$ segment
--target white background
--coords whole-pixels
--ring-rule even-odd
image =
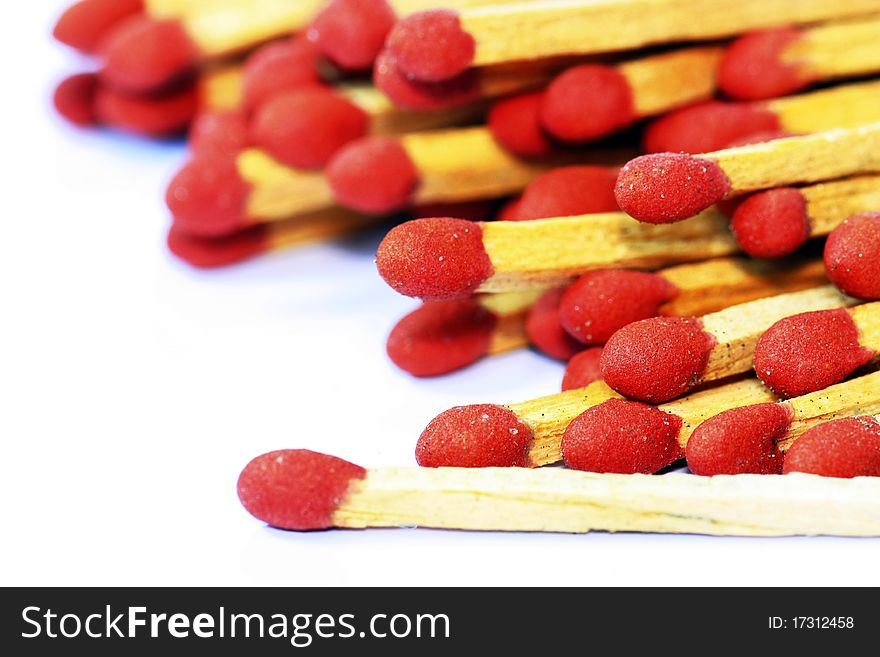
[[[47,37],[64,1],[4,4],[1,26],[3,50],[2,151],[3,235],[0,245],[0,387],[2,535],[0,550],[0,585],[317,585],[362,584],[431,585],[880,584],[877,540],[827,538],[757,539],[596,534],[587,536],[465,533],[422,530],[339,531],[307,534],[285,533],[263,527],[241,508],[234,490],[239,471],[250,458],[274,448],[304,447],[335,454],[364,465],[413,464],[413,448],[420,431],[433,416],[450,406],[474,402],[514,402],[556,391],[563,367],[530,352],[499,357],[443,380],[417,381],[393,369],[383,353],[387,329],[415,303],[396,295],[377,278],[372,261],[379,234],[341,245],[323,245],[280,254],[216,273],[198,273],[168,256],[163,243],[168,220],[162,201],[164,185],[183,157],[183,147],[69,128],[52,115],[49,101],[54,81],[86,63]]]

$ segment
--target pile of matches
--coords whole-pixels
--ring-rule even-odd
[[[83,0],[69,9],[56,26],[57,38],[99,59],[99,71],[70,78],[59,86],[55,105],[71,121],[163,137],[189,130],[190,159],[167,188],[171,251],[194,266],[221,266],[303,241],[340,236],[390,218],[400,221],[378,247],[377,270],[390,287],[423,303],[392,329],[386,348],[393,363],[416,377],[439,376],[468,366],[484,357],[530,346],[567,364],[561,392],[526,402],[455,407],[433,418],[415,444],[416,468],[365,469],[337,458],[302,449],[260,455],[245,467],[237,486],[242,503],[254,516],[277,528],[305,530],[333,527],[418,526],[484,530],[584,532],[593,530],[755,535],[880,535],[880,467],[880,31],[880,0],[533,0]],[[684,459],[691,474],[666,472]]]

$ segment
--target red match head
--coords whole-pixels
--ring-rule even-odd
[[[609,269],[592,271],[584,275],[565,292],[560,303],[560,321],[567,332],[581,343],[592,345],[605,344],[616,331],[633,322],[658,316],[660,312],[660,306],[677,296],[679,292],[677,287],[658,274],[628,270]]]
[[[727,410],[707,420],[698,426],[690,437],[686,449],[686,456],[689,468],[694,474],[708,476],[731,474],[779,474],[782,469],[782,455],[778,447],[779,441],[786,435],[792,420],[792,411],[783,404],[765,403]]]
[[[606,383],[618,392],[628,397],[651,403],[661,403],[682,395],[700,382],[715,342],[714,338],[703,330],[701,321],[696,318],[653,318],[632,323],[617,331],[606,344],[601,361],[603,376]]]
[[[469,295],[493,273],[492,265],[483,245],[481,224],[459,219],[447,218],[432,218],[409,221],[392,229],[379,246],[377,254],[377,267],[382,278],[394,289],[404,295],[431,300],[461,298]]]
[[[783,474],[801,472],[828,477],[849,478],[863,476],[880,477],[880,424],[875,417],[863,416],[828,421],[811,428],[800,437],[785,454],[783,465]]]
[[[160,20],[138,15],[127,20],[110,34],[102,48],[104,67],[101,73],[102,82],[130,94],[150,93],[163,88],[192,71],[198,56],[197,48],[180,23],[174,20]]]
[[[568,69],[553,80],[544,94],[540,112],[542,125],[551,135],[563,141],[576,143],[600,138],[628,125],[637,119],[629,81],[616,68],[595,64],[585,64]]]
[[[476,46],[475,41],[471,35],[462,29],[458,15],[453,10],[437,9],[412,14],[397,22],[388,35],[386,46],[396,59],[398,66],[408,77],[423,81],[432,82],[449,80],[465,72],[470,66],[474,57]]]
[[[616,200],[622,210],[642,222],[658,224],[675,222],[697,215],[725,197],[731,189],[730,181],[715,161],[681,153],[657,153],[638,157],[626,164],[621,170],[615,189]]]
[[[833,283],[844,293],[861,299],[872,300],[880,299],[880,212],[870,212],[852,216],[846,220],[831,233],[826,243],[824,257],[826,272]]]
[[[370,126],[367,114],[359,107],[333,90],[316,87],[307,87],[280,94],[263,104],[254,116],[251,132],[254,143],[284,164],[301,169],[320,169],[344,146],[366,135]]]
[[[757,343],[754,359],[755,370],[760,379],[777,395],[785,398],[798,396],[822,389],[842,381],[854,371],[871,361],[875,354],[872,350],[862,347],[859,342],[859,332],[847,309],[836,309],[803,313],[780,320],[764,333]]]
[[[274,527],[300,531],[325,529],[333,526],[333,515],[348,494],[353,481],[365,479],[367,472],[364,468],[335,457],[306,450],[279,450],[262,455],[252,460],[243,470],[238,480],[238,496],[246,510],[260,520]]]
[[[526,324],[526,333],[530,343],[541,352],[553,358],[564,362],[569,360],[584,348],[583,345],[570,336],[563,328],[560,320],[559,305],[564,292],[563,288],[547,290],[538,300],[529,311]]]
[[[734,41],[725,51],[718,72],[718,83],[721,90],[731,97],[743,100],[756,100],[773,98],[797,91],[809,85],[813,79],[807,70],[796,62],[784,59],[783,54],[787,48],[802,38],[800,30],[788,28],[779,28],[747,34]]]
[[[422,306],[399,321],[388,337],[387,352],[391,360],[401,369],[415,376],[428,377],[449,373],[470,365],[488,353],[497,318],[490,312],[473,299],[425,302]]]
[[[494,104],[488,116],[488,125],[495,141],[505,149],[518,156],[528,158],[535,158],[548,156],[556,150],[556,146],[541,127],[538,116],[538,111],[544,92],[533,92],[510,97],[499,101]]]
[[[140,98],[118,93],[114,89],[99,85],[95,97],[95,113],[101,123],[129,133],[151,137],[165,137],[180,134],[185,130],[197,113],[199,104],[198,93],[192,85],[180,91],[158,97]]]
[[[562,384],[562,391],[566,391],[585,387],[596,381],[602,380],[600,360],[603,349],[600,347],[585,350],[572,357],[567,364]]]
[[[646,128],[643,140],[644,150],[649,153],[673,152],[704,153],[726,148],[732,142],[746,138],[758,132],[780,131],[779,117],[761,105],[741,103],[727,103],[716,101],[709,101],[697,105],[672,112],[654,121]]]
[[[806,200],[802,192],[795,188],[777,188],[754,194],[738,204],[731,221],[731,226],[735,239],[744,252],[756,258],[778,258],[792,253],[802,246],[810,237],[811,227],[807,210]]]
[[[394,138],[380,137],[366,137],[348,144],[339,151],[328,164],[325,174],[337,201],[342,205],[351,209],[370,214],[383,214],[398,210],[408,205],[419,183],[419,173],[402,144]]]
[[[90,73],[84,73],[68,77],[61,81],[54,92],[53,103],[56,109],[61,116],[75,125],[83,127],[88,127],[96,125],[98,120],[95,112],[94,101],[98,86],[98,78],[96,74]]]
[[[533,180],[523,192],[517,215],[517,220],[525,220],[619,211],[614,192],[615,185],[619,169],[611,167],[591,166],[568,166],[553,169]]]
[[[223,157],[195,158],[181,169],[172,180],[166,192],[166,202],[178,227],[189,234],[208,237],[226,235],[243,227],[245,206],[251,187],[238,173],[235,156]]]
[[[192,266],[200,268],[216,268],[237,264],[269,250],[269,231],[265,225],[255,225],[229,235],[215,238],[209,238],[190,235],[175,225],[170,228],[167,238],[168,248],[174,255]]]
[[[59,41],[78,50],[88,53],[94,53],[102,41],[121,21],[144,10],[142,0],[80,0],[66,9],[57,22],[53,30],[53,36]]]
[[[452,79],[440,82],[426,82],[409,78],[406,74],[401,71],[393,54],[384,49],[376,58],[373,77],[376,87],[398,106],[409,109],[427,111],[459,106],[478,100],[481,95],[481,83],[478,71],[471,69]]]
[[[506,202],[499,210],[495,219],[499,221],[519,221],[524,219],[519,216],[519,211],[521,204],[521,197],[516,197]]]
[[[632,401],[617,399],[610,399],[582,413],[566,428],[562,442],[562,451],[565,464],[572,469],[603,473],[641,474],[653,474],[681,458],[681,449],[677,440],[682,423],[679,417],[664,412],[655,407]]]
[[[225,157],[234,156],[251,144],[250,138],[249,123],[246,116],[240,112],[232,110],[215,110],[200,113],[193,122],[190,128],[188,144],[190,149],[196,157]]]
[[[452,408],[442,413],[429,424],[421,435],[416,447],[416,460],[422,467],[524,467],[528,465],[528,452],[533,436],[531,429],[510,410],[496,405],[485,404]]]
[[[309,29],[309,38],[317,44],[324,56],[342,68],[351,71],[368,70],[383,47],[387,36],[397,19],[393,9],[386,0],[332,0],[315,18]]]
[[[284,41],[269,44],[255,51],[246,61],[243,69],[242,94],[244,109],[252,112],[276,96],[306,86],[318,86],[322,84],[318,69],[319,53],[314,44],[302,37],[295,37]]]

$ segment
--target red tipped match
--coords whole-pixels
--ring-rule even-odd
[[[323,84],[318,69],[319,53],[315,45],[306,39],[295,37],[282,42],[269,44],[255,51],[247,60],[243,68],[242,94],[244,109],[252,112],[276,96],[306,86],[318,86]]]
[[[792,446],[785,455],[783,465],[783,474],[800,472],[829,477],[848,478],[863,476],[880,476],[880,424],[874,417],[864,416],[860,417],[838,419],[823,423],[805,432]]]
[[[434,110],[459,106],[478,100],[481,94],[480,76],[476,70],[471,69],[456,77],[442,82],[426,82],[408,78],[398,67],[396,58],[385,49],[376,59],[374,67],[374,84],[397,106],[414,110]]]
[[[110,88],[99,86],[95,96],[95,112],[100,122],[123,131],[150,137],[165,137],[182,133],[194,118],[198,110],[199,100],[197,90],[192,86],[178,92],[160,97],[139,98],[121,94]]]
[[[601,361],[603,377],[608,385],[625,396],[652,403],[661,403],[682,395],[701,381],[711,351],[715,343],[714,338],[703,330],[701,321],[696,318],[653,318],[632,323],[617,331],[606,344]]]
[[[536,219],[553,217],[574,216],[587,214],[619,211],[614,190],[619,169],[610,167],[588,166],[569,166],[554,169],[540,176],[531,182],[523,193],[517,215],[518,220]]]
[[[731,97],[744,100],[756,100],[773,98],[791,93],[809,86],[813,79],[809,72],[796,62],[786,61],[781,57],[787,48],[802,38],[800,30],[788,28],[783,28],[757,32],[745,35],[734,41],[726,50],[719,67],[718,80],[720,89]]]
[[[530,310],[527,318],[526,331],[530,343],[540,351],[550,357],[564,362],[569,360],[583,349],[583,345],[570,336],[563,328],[560,320],[559,305],[565,289],[560,288],[547,291],[540,297]]]
[[[683,421],[677,416],[663,412],[655,407],[627,400],[611,399],[591,408],[575,418],[565,431],[562,442],[562,451],[565,464],[572,469],[603,473],[641,474],[653,474],[681,458],[681,450],[677,439]]]
[[[442,413],[429,424],[421,435],[416,447],[416,459],[419,465],[425,467],[524,467],[528,465],[528,451],[533,435],[531,429],[510,410],[496,405],[484,404],[452,408]]]
[[[244,226],[244,205],[252,187],[239,175],[234,157],[214,158],[196,158],[182,168],[172,180],[166,193],[166,202],[178,227],[192,235],[215,237],[231,233]]]
[[[98,76],[90,72],[71,76],[61,81],[54,92],[53,103],[59,114],[73,124],[82,127],[88,127],[96,125],[98,120],[95,112],[94,101],[98,86]]]
[[[388,337],[387,352],[391,360],[401,369],[415,376],[424,377],[436,376],[452,372],[470,365],[487,354],[497,319],[493,314],[472,299],[427,302],[399,321]]]
[[[59,41],[78,50],[88,53],[94,53],[103,39],[123,20],[144,10],[142,0],[81,0],[67,8],[61,16],[53,29],[53,36]]]
[[[198,56],[196,47],[180,23],[174,20],[159,20],[143,16],[138,16],[129,19],[113,31],[102,48],[104,67],[101,73],[102,82],[131,94],[151,93],[166,86],[192,71]]]
[[[644,150],[649,153],[673,152],[704,153],[728,147],[731,142],[743,139],[760,132],[775,132],[781,130],[778,116],[760,105],[740,103],[725,103],[717,101],[709,101],[690,107],[672,112],[654,121],[646,128],[643,140]]]
[[[739,204],[733,214],[731,226],[736,241],[747,254],[757,258],[777,258],[793,253],[809,239],[811,228],[805,198],[800,190],[793,188],[777,188],[752,195]]]
[[[408,204],[419,183],[419,173],[402,144],[394,138],[366,137],[349,144],[340,150],[329,163],[325,173],[337,201],[345,207],[370,214],[382,214],[401,209]]]
[[[302,169],[320,169],[344,146],[366,135],[369,128],[369,119],[362,109],[347,99],[328,89],[316,88],[304,88],[282,94],[265,103],[255,115],[251,132],[254,143],[285,164]]]
[[[635,321],[655,317],[660,314],[660,306],[676,297],[679,292],[677,287],[658,274],[626,270],[597,270],[584,275],[565,292],[560,303],[560,318],[562,325],[569,334],[580,342],[590,345],[603,344],[618,330]]]
[[[392,229],[379,246],[377,254],[377,267],[382,278],[394,289],[403,295],[431,300],[438,300],[464,297],[473,293],[480,284],[492,275],[493,268],[482,242],[482,230],[478,223],[453,218],[434,218],[409,221]]]
[[[602,380],[600,360],[603,349],[598,347],[584,350],[570,359],[567,365],[562,383],[562,391],[566,391],[585,387],[596,381]]]
[[[325,56],[339,66],[348,70],[357,71],[369,69],[383,47],[387,36],[396,22],[397,18],[391,6],[384,0],[332,0],[314,19],[309,29],[309,38],[315,42]]]
[[[710,476],[728,474],[779,474],[782,469],[782,455],[777,445],[789,429],[793,416],[789,408],[780,404],[766,403],[727,410],[707,420],[698,426],[689,439],[686,449],[686,456],[689,469],[696,475]]]
[[[615,190],[616,199],[621,209],[640,221],[655,224],[676,222],[696,215],[722,199],[730,192],[731,186],[730,182],[717,163],[709,159],[676,153],[659,153],[639,157],[626,164],[620,172]]]
[[[301,531],[331,528],[333,514],[346,497],[353,482],[365,478],[368,472],[362,467],[335,457],[307,450],[279,450],[262,455],[252,460],[243,470],[238,480],[238,496],[245,509],[255,517],[274,527]]]
[[[824,258],[827,275],[840,290],[847,294],[861,299],[872,300],[880,300],[880,212],[870,212],[852,216],[845,221],[830,234],[825,247]]]
[[[556,146],[543,130],[540,124],[538,115],[543,92],[536,92],[511,97],[495,103],[488,115],[488,126],[496,142],[510,152],[522,157],[533,158],[548,156],[556,150]]]
[[[608,66],[589,64],[571,68],[556,77],[548,87],[544,95],[540,113],[542,123],[545,129],[556,138],[568,142],[583,142],[605,136],[634,122],[637,118],[629,82],[617,69]]]
[[[255,225],[227,236],[212,238],[190,235],[175,225],[170,228],[167,238],[168,249],[177,257],[195,267],[202,268],[218,268],[239,263],[270,250],[269,231],[265,225]]]
[[[476,47],[475,41],[471,35],[462,29],[459,17],[453,10],[437,9],[412,14],[397,22],[389,34],[385,45],[396,59],[399,67],[407,76],[418,80],[432,82],[449,80],[465,72],[472,63]]]
[[[200,113],[192,124],[189,133],[189,147],[196,157],[225,157],[234,156],[250,145],[249,122],[242,112],[217,110]]]
[[[875,352],[860,345],[858,329],[846,309],[828,310],[803,313],[780,320],[764,333],[757,343],[754,360],[755,371],[761,380],[776,394],[782,397],[795,397],[825,388],[842,381],[850,374],[873,359]]]

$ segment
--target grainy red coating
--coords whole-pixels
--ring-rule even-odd
[[[801,191],[795,188],[778,188],[753,194],[738,204],[731,221],[731,228],[738,245],[748,254],[757,258],[778,258],[792,253],[802,246],[809,238],[811,229],[805,197]]]
[[[98,86],[98,78],[96,74],[90,73],[83,73],[70,76],[61,81],[54,92],[53,103],[59,114],[67,120],[77,126],[88,127],[96,125],[97,121],[94,106],[94,99]]]
[[[682,395],[701,381],[711,351],[715,343],[714,338],[703,330],[701,321],[697,318],[653,318],[632,323],[622,328],[613,335],[606,344],[601,360],[603,377],[607,384],[618,392],[628,397],[651,403],[661,403]]]
[[[419,308],[401,319],[390,333],[386,347],[388,355],[395,365],[414,376],[427,377],[449,373],[468,366],[487,354],[497,320],[496,316],[473,299],[426,302]]]
[[[562,327],[559,314],[559,305],[564,289],[560,288],[547,291],[541,296],[529,311],[526,324],[526,332],[530,343],[540,351],[553,358],[564,362],[569,360],[584,348],[582,344],[570,336]]]
[[[802,313],[785,318],[777,322],[764,333],[757,343],[754,359],[755,370],[760,379],[777,395],[785,398],[798,396],[822,389],[840,382],[857,369],[865,365],[875,356],[875,352],[860,345],[858,330],[847,309],[837,309]]]
[[[374,83],[392,102],[401,107],[416,110],[432,110],[459,106],[478,100],[481,95],[481,85],[479,71],[471,69],[452,79],[440,82],[426,82],[408,78],[398,67],[395,57],[387,50],[383,50],[377,57],[374,66]]]
[[[733,98],[744,100],[756,100],[773,98],[797,91],[809,85],[813,79],[806,68],[796,62],[783,60],[782,56],[785,50],[801,38],[801,31],[790,28],[780,28],[746,34],[733,42],[726,49],[718,69],[718,83],[721,90]]]
[[[409,77],[424,81],[433,82],[449,80],[465,72],[472,63],[476,47],[474,38],[462,28],[457,12],[445,9],[435,9],[412,14],[398,21],[387,36],[386,47],[396,58],[398,67]]]
[[[703,153],[727,148],[731,142],[743,139],[760,132],[778,132],[781,128],[778,116],[760,104],[750,103],[728,103],[716,101],[707,102],[672,112],[650,123],[646,129],[643,138],[643,149],[649,153],[674,152]]]
[[[309,38],[315,42],[325,56],[343,69],[357,71],[369,69],[384,45],[386,38],[397,18],[391,6],[384,0],[332,0],[314,19],[308,31]]]
[[[195,87],[191,85],[179,91],[161,96],[142,98],[125,95],[100,84],[94,98],[96,116],[101,123],[126,132],[152,137],[163,137],[180,134],[184,131],[196,115],[199,105],[199,98]]]
[[[194,267],[203,268],[217,268],[239,263],[270,250],[269,231],[265,225],[254,225],[226,236],[211,238],[190,235],[177,226],[171,226],[167,236],[167,244],[170,251],[176,256]]]
[[[714,160],[679,153],[658,153],[639,157],[626,164],[621,170],[615,189],[616,199],[621,209],[635,218],[646,223],[671,223],[694,216],[724,198],[730,192],[731,184],[727,177]]]
[[[571,358],[567,364],[562,383],[562,391],[570,390],[585,387],[594,382],[602,379],[600,362],[602,351],[601,346],[584,350]]]
[[[238,480],[237,490],[240,501],[250,514],[274,527],[301,531],[331,528],[333,514],[345,499],[353,481],[365,479],[367,472],[364,468],[335,457],[306,450],[279,450],[262,455],[252,460],[243,470]]]
[[[503,407],[490,404],[454,407],[442,413],[431,421],[419,438],[415,452],[418,465],[425,467],[522,467],[527,466],[527,454],[533,435],[531,429],[511,411]]]
[[[481,226],[477,223],[454,218],[431,218],[410,221],[393,228],[379,246],[377,253],[377,267],[382,278],[394,289],[404,295],[431,300],[461,298],[469,295],[495,271],[483,246]]]
[[[786,453],[783,462],[783,474],[802,472],[828,477],[849,478],[861,476],[880,476],[880,424],[875,417],[863,416],[861,417],[845,418],[822,423],[805,432],[791,447]]]
[[[328,163],[325,174],[337,201],[343,206],[366,213],[382,214],[398,210],[408,205],[419,183],[419,173],[405,149],[397,139],[383,137],[364,137],[343,147]]]
[[[565,430],[562,441],[562,452],[565,465],[574,469],[602,473],[641,474],[653,474],[681,458],[681,451],[677,438],[682,425],[681,418],[648,405],[627,400],[611,399],[591,408],[580,415]]]
[[[322,82],[319,72],[318,65],[320,54],[314,44],[302,37],[295,37],[285,41],[269,44],[258,49],[248,58],[243,67],[242,98],[244,110],[253,111],[276,96],[306,86],[320,86]]]
[[[869,212],[852,216],[847,219],[830,234],[825,246],[824,257],[827,275],[836,287],[848,295],[867,300],[880,300],[880,212]]]
[[[577,280],[564,294],[560,303],[560,320],[564,329],[579,342],[590,345],[604,344],[619,329],[635,321],[659,316],[660,306],[678,295],[678,288],[660,275],[653,273],[615,269],[590,271]]]
[[[556,77],[546,89],[540,109],[541,124],[551,135],[563,141],[577,143],[599,138],[609,134],[634,122],[637,118],[629,82],[623,74],[615,68],[596,64],[586,64],[570,68]]]
[[[241,228],[244,223],[244,205],[252,187],[238,173],[235,157],[218,157],[214,156],[193,159],[180,170],[171,181],[166,193],[166,202],[178,227],[192,235],[215,237],[228,234]]]
[[[727,410],[705,421],[697,427],[689,439],[685,451],[689,469],[696,475],[710,476],[728,474],[777,474],[781,472],[783,457],[777,445],[787,432],[793,417],[790,408],[781,404],[765,403]]]
[[[103,39],[123,20],[144,10],[142,0],[80,0],[67,8],[60,17],[53,29],[53,36],[59,41],[78,50],[88,53],[94,53]]]
[[[198,56],[197,48],[178,21],[153,19],[147,16],[136,16],[128,19],[113,30],[102,47],[104,64],[101,74],[102,82],[119,90],[132,94],[152,93],[165,87],[192,71]]]
[[[510,97],[496,102],[489,113],[487,122],[494,139],[501,146],[512,153],[521,157],[534,158],[547,156],[556,150],[556,146],[541,127],[538,114],[543,92],[533,92]]]
[[[533,180],[523,192],[517,215],[517,220],[527,220],[553,217],[574,216],[587,214],[619,211],[614,191],[619,169],[611,167],[591,166],[568,166],[553,169]]]
[[[251,131],[253,142],[282,163],[302,169],[320,169],[344,146],[365,136],[369,129],[369,119],[365,111],[333,90],[316,87],[307,87],[279,94],[263,104],[254,116]]]
[[[249,123],[246,116],[241,112],[230,110],[211,110],[200,113],[192,123],[190,128],[188,142],[190,149],[196,157],[226,157],[236,155],[251,144],[250,138]]]

